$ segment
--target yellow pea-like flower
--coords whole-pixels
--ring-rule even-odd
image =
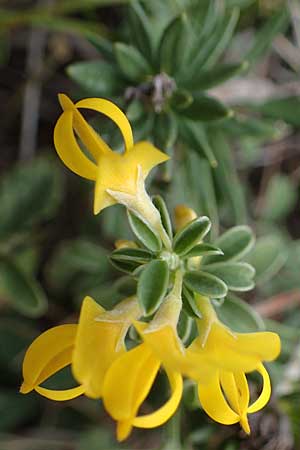
[[[24,381],[19,392],[25,394],[33,390],[50,399],[60,401],[68,400],[83,394],[92,398],[98,398],[102,397],[103,384],[106,372],[115,359],[125,352],[124,339],[131,322],[140,316],[140,311],[136,298],[128,298],[119,303],[116,308],[110,311],[106,311],[90,297],[86,297],[83,302],[78,324],[68,324],[55,327],[48,330],[35,339],[26,352],[23,363],[23,375]],[[71,365],[73,375],[79,386],[64,390],[53,390],[40,386],[43,382],[68,365]]]
[[[152,168],[170,158],[149,142],[145,141],[134,143],[131,126],[126,116],[115,104],[108,100],[99,98],[90,98],[82,100],[74,104],[65,94],[59,94],[59,100],[63,111],[56,124],[54,132],[54,143],[58,154],[66,166],[79,176],[95,181],[94,212],[96,214],[106,207],[113,205],[118,201],[107,191],[123,192],[132,196],[136,196],[138,171],[139,166],[144,180]],[[89,109],[103,114],[110,118],[119,128],[123,137],[125,150],[122,154],[113,151],[100,136],[86,121],[79,111],[81,109]],[[77,142],[74,130],[84,146],[90,158],[86,155]]]
[[[247,434],[251,431],[248,423],[247,414],[256,412],[265,406],[271,396],[271,385],[268,373],[262,363],[264,361],[271,361],[277,358],[280,352],[280,337],[274,332],[234,333],[219,321],[209,299],[198,296],[197,303],[202,315],[202,319],[197,320],[199,335],[187,350],[187,358],[196,365],[198,358],[200,363],[203,359],[214,369],[212,375],[205,380],[195,378],[198,383],[198,389],[199,399],[204,409],[211,418],[223,424],[231,424],[239,422]],[[255,371],[259,372],[263,379],[263,388],[259,397],[253,404],[249,406],[250,398],[246,374]]]

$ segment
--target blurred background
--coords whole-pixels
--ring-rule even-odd
[[[300,450],[300,230],[299,201],[300,159],[300,0],[165,0],[137,1],[115,0],[0,0],[0,7],[0,308],[0,450],[111,450],[115,449],[214,450]],[[235,331],[257,331],[265,327],[280,334],[283,344],[281,359],[269,367],[274,387],[269,407],[249,418],[253,433],[247,438],[238,426],[225,427],[211,422],[199,406],[193,385],[186,384],[182,409],[166,427],[151,431],[135,431],[129,441],[122,445],[116,444],[113,424],[99,403],[82,397],[62,404],[43,399],[34,393],[24,396],[18,393],[21,381],[21,367],[25,349],[39,333],[56,324],[76,321],[82,298],[89,294],[106,307],[110,307],[128,292],[128,276],[121,276],[110,264],[107,257],[116,239],[131,237],[124,212],[119,206],[105,210],[98,218],[92,215],[93,185],[68,171],[57,157],[53,144],[53,128],[61,111],[56,95],[63,91],[74,100],[90,96],[102,96],[113,100],[127,113],[137,140],[148,139],[173,157],[151,175],[151,193],[160,193],[166,198],[170,209],[183,202],[213,220],[212,240],[230,226],[248,223],[256,233],[257,242],[247,259],[256,269],[256,288],[240,298],[232,297],[223,304],[222,316]],[[88,115],[90,122],[116,150],[121,147],[120,136],[112,124],[103,117]],[[166,380],[160,377],[151,395],[150,404],[157,405],[166,388]],[[68,387],[71,380],[69,372],[64,370],[53,381],[54,386]]]

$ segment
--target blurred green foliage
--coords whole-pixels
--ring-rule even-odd
[[[279,322],[268,319],[264,322],[253,307],[264,298],[283,296],[291,291],[300,292],[299,189],[299,161],[291,149],[299,144],[300,96],[280,89],[279,82],[268,96],[252,93],[245,97],[237,95],[242,80],[257,79],[258,67],[275,58],[274,71],[278,70],[278,55],[270,57],[271,46],[278,35],[293,39],[291,11],[285,1],[269,9],[261,1],[241,0],[116,1],[63,1],[55,6],[15,11],[8,5],[0,9],[0,61],[2,65],[8,61],[10,48],[10,30],[21,25],[45,26],[53,32],[68,31],[79,33],[86,46],[87,40],[97,54],[93,59],[72,61],[65,74],[77,83],[73,85],[74,97],[101,96],[112,99],[125,110],[134,130],[135,139],[149,139],[173,158],[153,176],[151,190],[163,194],[170,209],[183,202],[211,219],[213,225],[209,239],[222,249],[227,226],[249,223],[258,236],[255,245],[251,237],[236,252],[255,268],[256,291],[242,299],[231,293],[215,308],[223,321],[237,331],[256,331],[266,327],[279,333],[283,342],[282,359],[272,366],[273,383],[282,387],[274,392],[274,402],[265,414],[274,425],[268,435],[253,422],[254,436],[245,441],[234,427],[230,433],[211,423],[199,409],[193,385],[186,385],[182,415],[169,424],[164,435],[158,431],[135,435],[128,446],[116,444],[100,405],[85,401],[80,405],[75,401],[63,407],[48,403],[32,394],[24,398],[17,394],[23,352],[35,336],[50,325],[63,320],[72,320],[84,295],[92,295],[108,308],[137,286],[125,275],[119,279],[108,258],[114,239],[133,236],[119,207],[105,211],[100,219],[90,217],[90,206],[87,200],[86,213],[78,210],[77,199],[68,197],[65,177],[58,161],[41,155],[25,165],[17,164],[1,177],[0,190],[1,217],[0,224],[0,296],[2,311],[0,323],[0,361],[2,387],[0,393],[0,448],[40,450],[137,448],[188,449],[264,449],[268,439],[282,439],[280,426],[287,419],[290,443],[279,450],[296,450],[300,444],[299,427],[299,372],[291,379],[288,367],[294,362],[299,369],[299,312],[294,304],[280,309]],[[115,149],[120,149],[120,136],[110,124],[92,118],[91,123]],[[113,6],[118,15],[113,26],[102,13],[101,20],[94,14],[98,7],[123,3],[122,7]],[[297,82],[299,73],[284,61],[277,81]],[[165,384],[161,379],[150,401],[158,403]],[[63,216],[66,207],[75,211],[74,216],[66,221]],[[245,46],[242,34],[250,27],[252,31]],[[183,316],[181,334],[185,335],[188,322]],[[184,428],[183,437],[176,434],[180,422]],[[192,303],[186,298],[186,312],[191,313]],[[87,199],[89,186],[79,194]],[[213,256],[206,256],[206,263],[213,265]],[[21,446],[18,436],[27,436]],[[287,139],[294,135],[296,144]],[[291,152],[292,164],[287,161]],[[67,182],[75,186],[71,177]],[[265,78],[272,78],[270,71]]]

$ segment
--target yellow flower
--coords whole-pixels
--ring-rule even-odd
[[[60,401],[68,400],[83,394],[92,398],[98,398],[102,396],[104,377],[109,367],[115,359],[125,352],[124,339],[130,325],[141,313],[135,297],[121,301],[112,311],[106,311],[90,297],[86,297],[83,302],[78,325],[74,324],[61,325],[48,330],[41,335],[31,344],[26,353],[23,364],[23,375],[24,381],[19,392],[25,394],[33,390],[50,399]],[[45,388],[40,385],[59,370],[71,364],[74,377],[80,386],[65,390],[54,390]]]
[[[151,413],[145,415],[137,416],[139,408],[148,395],[157,375],[161,362],[156,356],[148,345],[143,343],[120,356],[109,368],[104,381],[103,396],[104,406],[109,413],[117,422],[117,437],[119,441],[126,439],[130,433],[133,426],[140,428],[152,428],[160,426],[164,423],[173,415],[177,408],[181,399],[183,386],[182,378],[180,374],[165,367],[172,393],[169,399],[166,403],[157,410]]]
[[[116,203],[117,199],[107,191],[123,192],[135,196],[137,189],[137,179],[139,166],[144,180],[153,167],[167,160],[168,156],[157,149],[149,142],[143,141],[134,144],[131,126],[124,113],[113,103],[105,99],[95,98],[84,99],[74,104],[65,94],[59,94],[59,101],[64,111],[57,121],[54,132],[54,143],[58,154],[66,166],[76,174],[88,179],[95,181],[94,214],[98,213],[104,208]],[[124,141],[125,151],[121,154],[113,151],[86,121],[78,109],[88,109],[104,114],[116,123],[120,130]],[[84,146],[90,158],[85,153],[76,141],[74,130]]]
[[[280,340],[277,334],[269,332],[245,333],[234,333],[219,321],[209,299],[198,296],[197,301],[202,317],[198,322],[199,335],[187,350],[187,358],[195,363],[204,359],[210,365],[214,368],[213,375],[206,380],[198,380],[198,391],[199,399],[203,408],[212,419],[223,424],[231,424],[239,422],[246,433],[250,433],[247,414],[256,412],[265,406],[271,396],[271,386],[269,376],[262,363],[264,361],[271,361],[278,357],[280,350]],[[247,379],[245,374],[254,371],[259,372],[263,379],[263,388],[259,397],[253,404],[249,406],[250,399]]]
[[[110,367],[105,378],[103,393],[104,406],[112,417],[117,421],[117,437],[120,441],[126,439],[133,426],[143,428],[152,428],[162,425],[175,413],[181,399],[183,386],[182,377],[178,370],[174,370],[165,357],[166,353],[182,352],[182,347],[179,338],[169,332],[169,328],[165,334],[165,323],[173,329],[173,324],[177,323],[181,307],[181,300],[178,294],[181,290],[182,278],[181,274],[178,270],[175,280],[174,287],[154,317],[150,324],[135,321],[134,326],[145,341],[116,360]],[[168,401],[160,408],[154,412],[146,415],[137,416],[139,408],[149,393],[161,365],[165,370],[168,378],[172,393]],[[151,340],[160,344],[160,352],[156,351],[156,347]],[[144,336],[151,336],[150,340]]]

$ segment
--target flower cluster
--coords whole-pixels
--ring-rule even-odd
[[[117,423],[117,437],[120,441],[127,438],[133,427],[150,428],[162,425],[174,414],[182,398],[184,376],[197,384],[200,403],[208,415],[217,422],[224,424],[240,423],[246,433],[250,432],[248,415],[262,409],[270,398],[271,388],[269,375],[262,362],[275,360],[281,350],[279,336],[272,332],[236,333],[223,324],[218,317],[212,299],[225,299],[228,290],[247,290],[253,287],[253,268],[246,263],[237,261],[244,255],[247,244],[240,245],[232,260],[226,260],[226,253],[233,255],[227,244],[237,235],[249,236],[246,228],[240,227],[226,239],[226,234],[218,241],[219,246],[204,243],[203,239],[209,231],[211,221],[206,217],[197,217],[193,211],[184,206],[177,207],[175,213],[176,233],[174,237],[170,220],[163,200],[159,197],[151,200],[145,189],[145,178],[153,167],[167,160],[167,156],[148,142],[133,143],[131,127],[126,117],[116,105],[104,99],[86,99],[74,104],[64,94],[59,97],[64,111],[57,122],[54,134],[55,147],[61,159],[73,172],[95,182],[94,213],[98,213],[104,208],[119,202],[127,208],[130,223],[141,244],[119,240],[110,259],[115,266],[138,279],[136,294],[123,300],[108,312],[90,297],[84,298],[78,324],[60,325],[45,332],[32,343],[24,357],[21,392],[25,394],[33,390],[52,400],[63,401],[82,395],[95,399],[102,399],[105,409]],[[114,152],[85,120],[78,110],[82,108],[91,109],[106,115],[116,123],[124,137],[125,149],[123,153]],[[171,396],[158,410],[145,415],[139,415],[139,409],[151,390],[160,369],[165,371],[170,385]],[[54,390],[44,387],[43,383],[54,374],[70,364],[77,386],[65,390]],[[178,321],[185,310],[196,323],[197,333],[191,336],[186,347],[178,332]],[[247,376],[255,370],[261,375],[263,381],[262,394],[251,404]],[[132,326],[140,337],[129,344],[129,331]],[[81,141],[84,151],[78,144],[73,129]]]

